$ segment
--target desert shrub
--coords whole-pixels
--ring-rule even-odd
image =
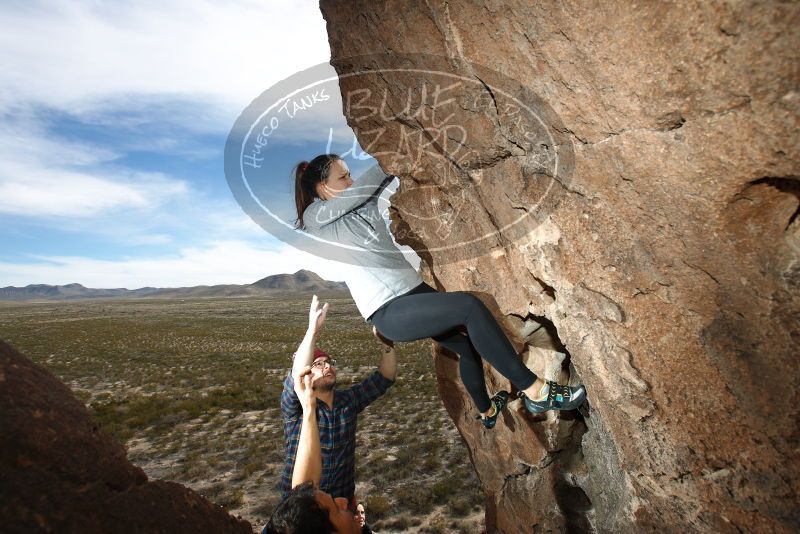
[[[456,467],[460,465],[465,461],[464,456],[457,454],[451,454],[447,460],[446,466],[451,469]]]
[[[225,485],[220,483],[215,483],[200,490],[199,493],[203,496],[212,501],[214,501],[223,493],[225,489]]]
[[[456,498],[452,498],[448,503],[448,508],[451,514],[456,517],[462,517],[468,514],[472,507],[469,499],[465,498],[458,497]]]
[[[285,454],[282,448],[274,448],[268,452],[267,457],[266,455],[266,460],[270,462],[274,462],[283,463],[285,458]]]
[[[430,472],[434,470],[439,467],[440,463],[438,456],[434,454],[426,454],[422,462],[421,466],[424,471]]]
[[[470,534],[470,529],[469,525],[464,522],[458,521],[452,521],[449,526],[449,532],[453,533],[464,534]]]
[[[280,494],[267,495],[253,510],[253,513],[264,522],[271,516],[275,508],[280,501]]]
[[[438,504],[442,504],[452,497],[455,497],[459,492],[462,487],[462,479],[453,476],[449,476],[436,482],[431,488],[431,498]]]
[[[245,479],[247,478],[255,472],[263,468],[263,462],[256,460],[249,462],[242,468],[242,478]]]
[[[407,438],[397,452],[397,463],[412,465],[416,465],[419,463],[419,459],[425,457],[425,451],[420,443]]]
[[[73,389],[73,392],[75,396],[85,404],[86,404],[90,401],[91,397],[92,396],[90,391],[88,391],[80,389]]]
[[[411,429],[403,428],[389,437],[389,444],[394,445],[398,445],[402,447],[406,447],[408,445],[413,441],[414,437],[414,433]],[[402,454],[403,449],[401,449],[400,454]]]
[[[483,492],[476,486],[472,486],[472,491],[465,492],[469,497],[469,501],[470,505],[474,508],[482,508],[485,504],[485,496]]]
[[[429,439],[422,444],[421,447],[423,451],[430,454],[439,452],[442,447],[440,440],[436,439]]]
[[[377,471],[373,474],[369,475],[361,475],[357,474],[356,479],[361,480],[369,479],[375,487],[380,488],[385,488],[389,487],[392,482],[397,480],[395,478],[388,476],[386,472]]]
[[[236,489],[230,492],[226,492],[214,499],[214,502],[220,506],[227,508],[236,508],[242,505],[244,495],[244,491],[241,489]]]
[[[426,525],[421,528],[420,532],[431,534],[447,534],[451,532],[447,526],[444,518],[440,516],[434,518]]]
[[[401,514],[393,518],[383,521],[378,521],[373,524],[376,531],[391,530],[405,531],[414,524],[411,519],[407,514]]]
[[[408,484],[399,488],[395,491],[395,495],[397,503],[397,508],[408,510],[415,514],[428,514],[433,508],[434,504],[429,491],[421,487],[417,484]]]
[[[365,502],[365,506],[369,517],[378,520],[385,517],[390,507],[390,502],[385,496],[379,495],[371,495],[366,497]]]
[[[386,458],[388,454],[385,450],[378,450],[373,452],[366,458],[362,456],[363,460],[359,461],[357,458],[356,477],[359,480],[378,476],[386,470],[388,465]],[[359,450],[364,450],[362,445]],[[381,487],[379,483],[377,487]]]
[[[181,466],[181,471],[183,475],[190,479],[193,479],[202,476],[208,472],[208,466],[198,451],[191,451],[185,456]]]

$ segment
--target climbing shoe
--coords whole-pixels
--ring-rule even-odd
[[[509,400],[509,392],[501,390],[491,397],[491,401],[495,407],[496,410],[494,416],[489,417],[478,414],[475,419],[480,419],[486,429],[490,429],[494,427],[497,419]]]
[[[532,413],[537,414],[545,412],[549,410],[571,410],[576,409],[586,400],[586,393],[583,385],[575,387],[561,385],[553,381],[547,381],[548,392],[546,397],[542,400],[532,400],[520,391],[519,397],[523,398],[526,409]]]

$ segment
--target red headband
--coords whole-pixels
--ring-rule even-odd
[[[307,162],[303,162],[302,164],[301,162],[300,168],[301,172],[305,172],[308,166],[308,164]]]
[[[320,350],[322,349],[315,348],[313,358],[314,360],[325,357],[326,358],[330,358],[330,357],[327,352]],[[296,355],[296,352],[292,354],[292,359],[294,359]]]

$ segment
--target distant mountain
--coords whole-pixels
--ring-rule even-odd
[[[280,293],[300,293],[348,291],[345,282],[326,281],[315,273],[307,270],[300,270],[293,274],[281,274],[268,276],[251,284],[241,285],[230,284],[222,285],[173,288],[161,288],[147,287],[131,290],[125,288],[103,289],[88,288],[78,283],[63,285],[32,284],[24,287],[15,287],[11,286],[0,288],[0,300],[59,300],[101,298],[176,298],[256,296]]]
[[[115,289],[97,289],[87,288],[80,284],[74,283],[73,284],[61,285],[32,284],[22,288],[9,286],[0,289],[0,300],[58,299],[85,298],[112,297],[123,296],[131,292],[130,290],[121,288]]]
[[[269,276],[254,283],[249,287],[256,287],[264,289],[277,289],[302,292],[310,291],[333,290],[347,290],[345,282],[332,282],[326,281],[315,273],[307,270],[300,270],[293,274],[282,274]]]

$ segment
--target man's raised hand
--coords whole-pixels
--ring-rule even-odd
[[[292,367],[292,374],[296,378],[304,367],[311,365],[314,359],[313,355],[315,350],[316,339],[324,323],[328,308],[328,304],[320,305],[317,296],[313,295],[309,311],[309,324],[304,337],[295,353],[294,360]]]
[[[317,295],[313,295],[309,313],[309,331],[316,333],[320,331],[324,323],[329,306],[328,302],[320,307]]]

